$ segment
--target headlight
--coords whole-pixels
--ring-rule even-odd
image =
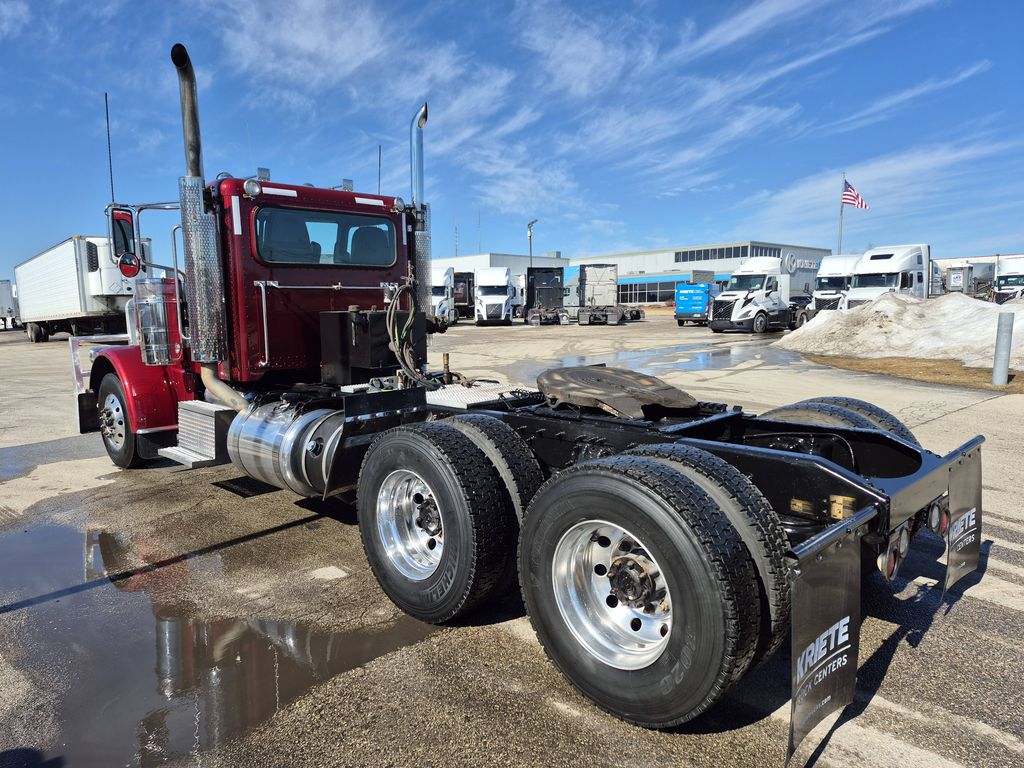
[[[403,199],[399,197],[395,197],[394,202],[394,211],[401,213],[405,208],[405,204]]]
[[[261,184],[256,179],[249,179],[244,182],[244,191],[246,195],[253,198],[259,196],[262,192]]]

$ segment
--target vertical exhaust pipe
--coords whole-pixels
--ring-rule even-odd
[[[410,127],[411,197],[414,214],[416,218],[416,229],[414,239],[414,276],[416,283],[416,298],[420,311],[429,314],[431,306],[431,282],[430,278],[431,258],[430,215],[429,207],[424,201],[423,128],[428,120],[428,106],[425,101],[413,118]]]
[[[176,43],[171,49],[171,59],[178,72],[186,168],[186,175],[179,178],[179,190],[186,275],[186,296],[189,312],[191,358],[201,364],[201,380],[210,392],[227,405],[241,412],[248,409],[248,401],[217,377],[217,363],[226,359],[226,325],[224,305],[224,282],[220,255],[217,242],[215,216],[206,209],[196,80],[194,70],[185,46]]]

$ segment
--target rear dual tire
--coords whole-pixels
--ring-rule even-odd
[[[515,431],[496,418],[480,415],[467,415],[445,420],[395,428],[379,436],[365,456],[359,478],[357,508],[363,546],[374,575],[389,598],[405,612],[430,624],[452,621],[505,592],[514,582],[518,521],[544,476],[533,454]]]
[[[579,691],[613,715],[646,727],[664,728],[690,720],[708,709],[745,673],[754,658],[760,621],[760,607],[754,569],[741,538],[721,509],[700,486],[666,463],[644,456],[621,455],[582,463],[561,472],[546,483],[531,502],[520,537],[519,566],[524,599],[532,625],[549,658]]]

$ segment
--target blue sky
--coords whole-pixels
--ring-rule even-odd
[[[536,216],[535,253],[558,250],[570,256],[748,238],[834,248],[842,170],[872,207],[867,211],[846,209],[844,251],[893,242],[931,242],[935,257],[1024,251],[1024,103],[1022,99],[1024,3],[951,0],[725,0],[718,2],[349,3],[314,0],[150,3],[0,1],[0,133],[3,137],[0,278],[12,276],[14,264],[69,235],[104,232],[102,210],[109,197],[102,92],[110,92],[116,192],[126,202],[173,200],[183,165],[176,81],[168,50],[175,41],[187,44],[199,73],[207,177],[224,169],[245,176],[266,165],[277,181],[331,185],[353,177],[357,190],[376,191],[377,145],[383,146],[383,191],[408,197],[408,124],[420,101],[429,99],[431,112],[426,134],[427,198],[433,205],[434,255],[451,255],[457,221],[460,253],[526,250],[525,223]],[[166,215],[146,228],[161,255],[172,220]]]

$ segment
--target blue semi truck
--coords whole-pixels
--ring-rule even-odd
[[[675,299],[675,310],[674,315],[678,325],[682,328],[688,321],[697,325],[707,325],[710,306],[714,298],[720,292],[717,283],[708,281],[695,283],[681,282],[676,284]]]

